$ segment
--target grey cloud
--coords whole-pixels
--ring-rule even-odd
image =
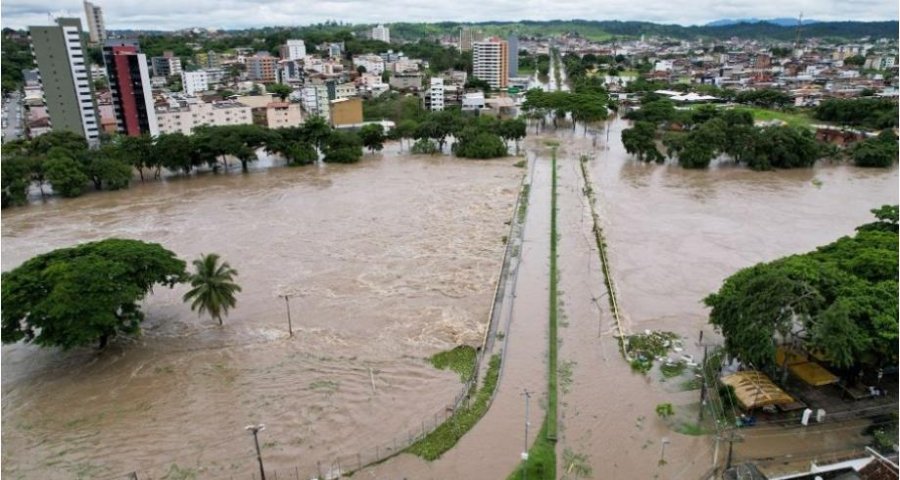
[[[806,18],[825,20],[898,20],[898,6],[895,0],[858,0],[851,2],[832,0],[698,0],[688,2],[665,0],[605,0],[601,2],[594,0],[458,0],[450,2],[436,2],[432,0],[411,0],[377,3],[361,0],[292,1],[288,0],[193,0],[154,0],[143,2],[128,0],[96,0],[104,9],[107,25],[110,29],[175,29],[194,26],[236,28],[282,25],[305,25],[330,20],[359,23],[415,21],[460,21],[582,19],[605,20],[644,20],[662,23],[699,24],[721,18],[755,17],[759,18],[792,17],[802,12]],[[47,12],[83,17],[82,3],[78,0],[49,1],[45,0],[5,0],[2,4],[2,27],[22,28],[34,24],[47,24]]]

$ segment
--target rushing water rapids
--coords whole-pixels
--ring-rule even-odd
[[[369,156],[359,165],[260,170],[251,174],[208,175],[135,186],[128,190],[5,210],[2,221],[3,271],[13,268],[31,256],[75,243],[116,236],[158,242],[188,260],[209,252],[219,253],[238,270],[243,292],[223,328],[207,317],[200,318],[179,300],[186,288],[158,288],[145,302],[144,335],[136,340],[120,339],[101,355],[90,349],[62,352],[17,344],[3,347],[3,475],[12,478],[105,478],[134,471],[157,476],[174,464],[203,472],[202,478],[217,478],[226,473],[248,478],[254,467],[253,443],[242,427],[252,422],[268,424],[261,438],[268,467],[293,471],[295,464],[313,472],[316,460],[358,451],[412,427],[450,402],[460,387],[457,374],[435,370],[421,358],[457,343],[480,343],[504,247],[502,242],[523,171],[512,166],[513,160],[481,161],[399,156],[395,152]],[[290,294],[295,337],[288,340],[285,305],[279,294]]]

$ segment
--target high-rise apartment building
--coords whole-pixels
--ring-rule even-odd
[[[82,32],[80,19],[75,18],[58,18],[56,26],[31,26],[29,29],[33,53],[39,70],[51,126],[54,131],[70,131],[84,136],[90,145],[99,145],[99,118],[95,101],[92,94],[92,80],[90,72],[86,65],[86,52],[81,38]]]
[[[110,90],[112,97],[118,131],[129,136],[138,136],[144,134],[154,136],[159,133],[151,87],[149,71],[146,55],[140,52],[137,40],[108,40],[103,49],[104,62],[106,66]]]
[[[303,40],[289,39],[281,48],[281,60],[301,60],[305,58],[306,52],[305,44]]]
[[[431,111],[440,111],[444,110],[445,103],[444,92],[445,94],[444,79],[437,77],[432,77],[430,81],[430,88],[428,94],[428,106]]]
[[[511,35],[507,38],[508,48],[508,63],[509,77],[518,77],[518,62],[519,48],[518,37],[515,35]]]
[[[189,96],[194,96],[198,93],[208,90],[209,82],[209,76],[207,71],[203,70],[188,72],[182,72],[182,84],[184,93]]]
[[[496,38],[492,38],[485,41],[473,42],[473,75],[477,78],[485,81],[490,85],[492,89],[501,89],[507,86],[509,74],[508,67],[509,58],[508,45],[506,41]]]
[[[270,55],[266,52],[258,52],[255,56],[247,58],[247,70],[249,79],[253,81],[257,81],[265,83],[274,83],[276,79],[276,72],[278,64],[278,59]]]
[[[460,31],[459,44],[460,51],[464,52],[473,50],[473,42],[480,41],[483,39],[483,33],[476,29],[468,27],[462,27]]]
[[[380,24],[373,28],[371,34],[373,40],[377,40],[382,41],[386,43],[390,43],[390,33],[389,28]]]
[[[105,28],[105,23],[103,17],[102,8],[88,1],[84,1],[84,7],[89,33],[90,42],[96,44],[106,41],[107,36]]]
[[[174,53],[170,51],[166,51],[162,57],[153,57],[152,60],[153,76],[166,77],[176,75],[180,75],[182,71],[182,66],[180,58],[174,55]]]

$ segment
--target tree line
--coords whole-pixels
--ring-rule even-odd
[[[207,167],[216,172],[229,169],[229,159],[236,159],[246,173],[250,163],[258,160],[257,150],[261,148],[284,157],[289,165],[308,165],[321,158],[325,163],[354,163],[362,158],[363,147],[378,149],[385,138],[379,124],[358,132],[332,129],[321,117],[312,117],[299,127],[271,129],[256,125],[206,126],[196,129],[192,136],[179,133],[161,134],[157,136],[116,136],[95,149],[90,149],[82,136],[69,132],[53,132],[31,139],[13,141],[3,145],[2,180],[2,207],[26,203],[28,191],[33,183],[44,195],[46,184],[51,185],[54,193],[67,197],[80,196],[92,185],[96,190],[115,190],[129,187],[136,170],[141,181],[160,178],[163,170],[178,174],[189,174],[197,168]],[[371,135],[376,129],[382,135]]]
[[[706,297],[704,301],[711,309],[709,320],[724,336],[726,350],[746,364],[772,373],[780,366],[775,361],[778,345],[798,346],[809,352],[821,352],[831,365],[853,382],[859,369],[896,365],[898,360],[898,206],[886,205],[872,211],[877,221],[857,227],[855,236],[847,236],[809,253],[794,255],[743,269],[725,280],[719,291]]]
[[[633,126],[622,131],[622,141],[627,153],[635,155],[639,160],[663,163],[667,158],[674,159],[684,168],[707,168],[712,161],[721,155],[726,155],[736,162],[755,170],[810,167],[820,158],[840,155],[835,148],[819,142],[809,129],[785,125],[755,126],[750,112],[738,109],[720,109],[710,104],[691,110],[677,110],[670,100],[645,97],[640,109],[628,111],[624,117],[635,122]],[[897,136],[887,130],[875,138],[867,140],[847,150],[848,156],[859,166],[890,166],[896,160]],[[658,146],[660,139],[665,153],[661,152]]]
[[[522,110],[527,117],[538,121],[540,126],[544,125],[547,117],[551,116],[554,127],[558,127],[558,122],[568,117],[572,120],[573,130],[578,123],[592,123],[607,118],[611,104],[608,95],[603,91],[582,88],[581,92],[577,90],[573,92],[557,91],[547,92],[540,89],[531,89],[525,93],[525,100],[522,105]]]

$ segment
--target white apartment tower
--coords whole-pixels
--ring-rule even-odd
[[[430,89],[429,93],[430,103],[430,111],[440,111],[444,110],[445,101],[444,94],[445,93],[444,86],[444,82],[442,78],[432,77],[430,81]]]
[[[282,50],[282,60],[303,60],[306,56],[306,50],[304,41],[296,39],[288,39]]]
[[[477,78],[485,81],[490,85],[492,89],[501,89],[507,86],[509,74],[508,67],[508,45],[506,41],[497,38],[493,38],[488,40],[473,42],[473,75]]]
[[[84,1],[84,6],[89,34],[90,42],[96,44],[106,41],[107,36],[105,28],[105,23],[103,17],[102,8],[88,1]]]
[[[189,96],[194,96],[199,92],[203,92],[208,90],[209,79],[207,71],[200,70],[198,71],[189,72],[183,71],[181,75],[182,77],[182,82],[184,93]]]
[[[390,35],[389,28],[380,24],[373,28],[371,34],[372,32],[372,39],[382,41],[386,43],[390,43]]]

